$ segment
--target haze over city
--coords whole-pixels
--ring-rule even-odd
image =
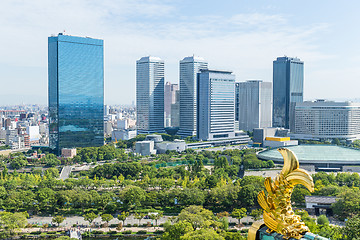
[[[105,104],[131,104],[135,99],[135,61],[144,55],[160,56],[165,62],[165,80],[177,84],[179,77],[179,60],[194,54],[206,58],[210,67],[232,70],[236,76],[236,81],[244,81],[250,79],[261,79],[265,81],[272,81],[272,61],[283,55],[298,57],[305,63],[305,77],[304,98],[351,99],[359,98],[358,94],[360,71],[358,67],[359,51],[359,29],[352,27],[360,20],[357,12],[359,1],[303,1],[299,2],[285,1],[178,1],[49,1],[42,0],[30,1],[17,1],[3,0],[0,9],[0,25],[1,37],[0,52],[1,90],[0,100],[3,105],[9,104],[32,103],[47,104],[48,81],[47,68],[47,39],[50,35],[65,31],[69,35],[99,38],[104,40],[105,62]]]

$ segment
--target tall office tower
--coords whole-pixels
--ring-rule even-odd
[[[59,33],[58,36],[52,36],[48,38],[48,78],[49,82],[48,86],[49,114],[50,119],[49,132],[50,147],[56,149],[59,154],[62,148],[101,146],[104,144],[104,75],[103,40],[98,39],[70,36]]]
[[[179,85],[177,84],[171,84],[170,82],[166,82],[165,86],[164,101],[165,120],[165,126],[168,127],[172,126],[171,119],[171,110],[172,104],[175,104],[176,98],[176,93],[179,89]]]
[[[208,63],[204,59],[199,57],[192,56],[190,57],[186,57],[180,61],[180,126],[179,131],[177,134],[184,137],[191,136],[195,136],[197,127],[197,74],[203,69],[207,69]]]
[[[304,72],[304,63],[298,58],[293,58],[284,56],[286,57],[278,57],[277,60],[273,61],[273,127],[283,127],[289,129],[292,133],[295,129],[295,107],[296,103],[303,102],[303,94]]]
[[[143,57],[136,62],[136,97],[137,125],[137,130],[138,134],[156,133],[164,132],[164,61],[157,57],[147,56],[149,57]]]
[[[198,139],[203,140],[213,140],[231,138],[235,137],[234,127],[235,123],[235,75],[228,71],[208,70],[202,70],[198,75],[198,102],[197,135]]]
[[[244,82],[240,82],[239,85],[240,106],[239,127],[242,130],[249,131],[253,131],[254,128],[264,128],[272,126],[272,82],[263,82],[260,80],[251,80]]]
[[[239,126],[240,110],[240,83],[238,82],[236,83],[235,84],[235,130],[239,130]]]

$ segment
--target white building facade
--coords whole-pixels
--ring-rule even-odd
[[[309,102],[297,103],[295,110],[296,117],[295,126],[295,132],[292,136],[298,139],[332,139],[337,138],[352,141],[360,138],[360,103],[344,102],[335,102],[320,100],[313,102]]]
[[[197,127],[197,73],[199,73],[201,69],[207,69],[208,63],[204,59],[199,57],[192,56],[190,57],[186,57],[180,61],[180,108],[179,112],[180,116],[180,125],[179,130],[177,134],[184,137],[191,136],[195,136]]]
[[[136,100],[137,122],[137,130],[139,134],[146,133],[164,132],[164,61],[157,57],[144,57],[136,62]]]

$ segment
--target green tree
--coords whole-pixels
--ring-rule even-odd
[[[213,213],[209,210],[202,208],[204,207],[192,205],[182,210],[178,216],[178,221],[185,221],[190,222],[194,230],[198,229],[196,228],[201,228],[210,226],[212,223],[213,217],[214,217]]]
[[[261,209],[253,209],[250,214],[250,216],[252,216],[255,221],[259,220],[262,214],[263,214],[263,210]]]
[[[27,212],[19,212],[15,213],[5,212],[0,212],[0,230],[3,230],[0,234],[0,236],[4,237],[4,238],[15,233],[18,229],[26,227],[27,221],[28,216]]]
[[[127,186],[121,193],[121,198],[126,206],[130,207],[140,207],[142,202],[145,201],[146,193],[144,190],[139,187],[135,186]]]
[[[57,155],[51,154],[47,154],[46,156],[41,159],[44,164],[45,162],[45,165],[49,167],[53,167],[57,166],[61,164],[61,161],[55,156]]]
[[[85,221],[88,221],[90,225],[91,225],[94,220],[99,216],[93,212],[90,212],[84,215],[83,216]]]
[[[241,219],[245,217],[246,215],[247,217],[247,210],[244,208],[240,208],[242,209],[233,209],[232,213],[231,214],[232,217],[238,219],[238,223],[240,224]]]
[[[200,229],[198,230],[186,233],[184,236],[180,237],[180,240],[225,240],[225,238],[220,235],[215,231],[212,229]]]
[[[10,165],[11,168],[15,169],[19,169],[27,165],[28,162],[27,161],[25,157],[26,156],[19,156],[11,160]]]
[[[59,226],[66,218],[64,216],[60,215],[57,215],[52,218],[52,222],[57,224],[58,226],[59,228]]]
[[[125,225],[125,221],[128,216],[129,216],[129,212],[124,211],[122,212],[121,213],[121,214],[117,216],[118,220],[122,221],[123,223],[123,225]]]
[[[101,220],[105,222],[106,222],[107,226],[112,219],[113,219],[113,216],[110,214],[102,214],[101,216]]]
[[[360,213],[360,197],[359,199],[360,194],[360,190],[358,188],[354,188],[352,189],[348,189],[343,192],[338,196],[339,198],[332,206],[334,212],[340,219],[344,219]]]
[[[344,230],[344,234],[347,236],[347,239],[353,239],[355,240],[360,239],[360,215],[357,215],[347,220]]]
[[[317,219],[317,224],[322,225],[328,225],[329,223],[329,222],[328,218],[324,215],[320,215]]]
[[[57,168],[51,167],[53,168],[49,168],[44,171],[44,175],[49,178],[55,178],[59,177],[59,170]]]
[[[141,220],[145,217],[145,214],[143,213],[135,213],[135,218],[139,220],[139,227],[140,225]]]
[[[154,227],[157,226],[158,226],[158,221],[163,215],[163,213],[162,212],[159,212],[155,213],[149,214],[150,219],[155,220],[156,223]]]
[[[180,237],[186,234],[187,233],[194,231],[192,226],[191,223],[190,223],[186,221],[181,221],[174,224],[169,223],[171,222],[166,222],[164,225],[164,230],[165,232],[162,237],[163,240],[180,240]]]

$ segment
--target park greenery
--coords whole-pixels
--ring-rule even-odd
[[[255,220],[260,219],[262,212],[257,202],[258,191],[264,190],[264,178],[260,176],[251,176],[239,177],[240,169],[259,169],[276,167],[272,161],[262,161],[257,158],[254,149],[238,150],[211,151],[207,150],[197,151],[189,149],[182,153],[170,150],[165,154],[142,157],[123,150],[134,145],[133,141],[120,141],[115,144],[110,144],[100,147],[78,149],[75,157],[70,159],[58,158],[50,152],[40,159],[29,159],[25,153],[16,153],[9,156],[0,158],[0,208],[5,211],[0,216],[2,234],[10,234],[22,227],[27,215],[20,212],[39,215],[52,214],[54,225],[59,226],[68,215],[81,215],[91,225],[98,215],[107,226],[114,217],[121,221],[120,230],[131,213],[140,221],[147,215],[157,223],[162,215],[170,214],[179,214],[173,221],[165,224],[163,239],[246,239],[245,234],[228,232],[229,224],[227,218],[231,216],[239,220],[246,216],[250,216]],[[300,212],[301,217],[311,231],[325,237],[336,236],[331,239],[353,239],[346,236],[358,236],[359,233],[350,231],[351,226],[358,226],[360,210],[360,176],[356,173],[326,173],[320,172],[313,175],[316,190],[312,193],[300,185],[293,190],[292,200],[297,207],[304,208],[305,195],[333,196],[339,199],[332,207],[335,216],[341,220],[348,219],[346,227],[340,228],[330,225],[326,216],[320,216],[317,220],[313,219],[305,212]],[[59,179],[59,164],[71,164],[74,163],[93,163],[94,167],[65,180]],[[19,171],[26,166],[31,169],[26,173]],[[13,216],[19,220],[8,221]],[[138,140],[146,138],[139,135]]]

